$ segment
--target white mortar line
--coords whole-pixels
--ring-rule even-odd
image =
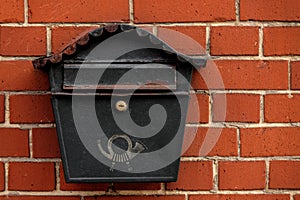
[[[28,0],[24,0],[24,25],[26,25],[27,27],[28,23]]]
[[[213,191],[216,192],[218,191],[219,187],[219,171],[218,173],[219,165],[218,160],[213,160]]]
[[[223,161],[251,161],[249,162],[256,161],[274,160],[287,161],[300,161],[300,156],[277,156],[269,157],[271,156],[259,157],[248,157],[226,156],[223,157],[219,156],[208,156],[202,157],[198,156],[200,157],[181,157],[180,161],[183,162],[189,162],[208,161],[214,160]]]
[[[8,184],[9,176],[9,163],[7,162],[4,163],[5,175],[5,190],[3,191],[7,192],[8,190],[8,186],[9,182]]]
[[[56,162],[55,164],[55,168],[56,180],[56,190],[59,191],[60,191],[60,162]]]
[[[50,123],[46,124],[0,124],[0,128],[15,128],[24,129],[39,128],[53,128],[57,127],[54,125],[56,124]]]
[[[161,26],[214,26],[237,26],[237,21],[235,19],[234,21],[220,22],[185,22],[173,23],[165,22],[155,23],[156,25]],[[239,21],[238,26],[259,26],[272,27],[291,26],[297,27],[295,26],[300,26],[300,22],[284,22],[276,21],[278,22],[258,21]],[[30,27],[39,26],[74,26],[74,23],[66,22],[55,22],[51,23],[30,23],[25,26],[32,26]],[[81,22],[80,24],[76,24],[76,26],[97,26],[101,25],[101,26],[113,24],[124,24],[124,22],[105,22],[101,23],[97,22],[93,23],[87,22]],[[1,23],[1,25],[6,26],[24,27],[25,25],[24,24],[16,23]],[[154,23],[137,23],[136,26],[153,26]]]
[[[264,57],[256,56],[214,56],[204,57],[207,58],[209,60],[254,60],[258,61],[262,60],[287,61],[300,61],[300,56],[295,56],[291,55],[289,56],[262,56]],[[6,61],[25,60],[33,60],[41,57],[37,56],[19,56],[13,57],[15,56],[0,56],[0,60],[2,61]],[[153,31],[155,32],[155,27],[157,26],[150,26],[153,27]],[[200,56],[195,56],[198,57]]]
[[[241,157],[241,133],[240,128],[237,128],[237,138],[238,152],[238,157]]]
[[[270,166],[270,160],[268,159],[267,158],[265,162],[266,166],[266,177],[265,181],[266,179],[266,183],[265,187],[266,191],[269,191],[269,180]]]
[[[206,54],[209,55],[210,55],[210,44],[211,38],[210,37],[211,33],[210,35],[211,30],[210,26],[207,26],[206,29]]]
[[[235,0],[235,10],[236,18],[236,22],[240,22],[240,0]]]
[[[32,131],[33,133],[32,129],[29,129],[29,134],[28,132],[29,136],[29,146],[30,158],[33,158],[33,135]]]
[[[264,95],[262,95],[264,94],[260,95],[260,118],[259,122],[260,124],[264,123]]]
[[[46,30],[46,34],[47,48],[47,56],[50,56],[52,51],[52,27],[47,27]]]
[[[57,158],[36,158],[20,157],[1,157],[0,160],[0,162],[32,162],[36,163],[47,162],[61,162],[61,159]]]
[[[264,27],[262,26],[260,26],[259,29],[259,39],[258,43],[259,47],[259,57],[262,59],[264,59],[264,43],[263,45],[264,36],[263,31]]]
[[[10,99],[9,92],[5,92],[4,95],[5,93],[5,120],[4,124],[1,124],[0,126],[4,126],[4,127],[9,125],[10,123],[10,104],[9,97]]]
[[[129,12],[130,24],[134,24],[134,7],[133,0],[129,0]]]
[[[300,122],[288,123],[256,123],[238,122],[212,122],[214,123],[199,124],[195,124],[189,123],[185,125],[188,127],[199,127],[218,128],[224,128],[228,127],[239,128],[265,128],[288,127],[300,127]]]
[[[291,80],[292,82],[291,75],[291,60],[289,60],[288,63],[288,90],[291,91]]]

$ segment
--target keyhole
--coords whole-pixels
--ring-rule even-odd
[[[125,101],[120,100],[120,102],[119,100],[116,104],[116,108],[117,110],[122,112],[127,110],[127,105]]]

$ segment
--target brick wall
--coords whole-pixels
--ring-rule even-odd
[[[235,199],[300,200],[300,4],[300,0],[105,0],[0,0],[0,200],[8,199],[17,200],[47,200],[146,199],[177,200],[225,199]],[[77,36],[94,28],[108,23],[126,23],[150,28],[155,34],[160,27],[175,29],[189,35],[205,47],[206,51],[212,58],[224,81],[224,89],[220,89],[217,85],[212,85],[208,90],[199,74],[195,74],[192,84],[200,104],[201,115],[199,120],[188,126],[187,130],[198,127],[196,138],[182,158],[178,181],[174,183],[122,184],[67,184],[64,178],[50,100],[49,84],[46,73],[32,69],[31,61],[36,58],[58,52]],[[221,129],[221,135],[216,145],[206,157],[199,157],[198,152],[208,129]],[[218,97],[226,94],[227,104],[225,121],[216,111],[221,105]],[[209,74],[210,64],[202,72]]]

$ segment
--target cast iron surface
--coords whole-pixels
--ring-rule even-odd
[[[65,175],[67,182],[165,182],[176,181],[177,177],[182,143],[189,98],[189,83],[191,79],[193,68],[206,65],[204,59],[192,59],[176,52],[166,44],[151,34],[141,29],[126,25],[116,25],[97,29],[84,36],[59,54],[38,59],[33,62],[34,66],[48,72],[51,85],[52,101]],[[141,137],[148,132],[137,133],[133,136],[129,133],[136,130],[130,126],[121,129],[116,122],[113,115],[122,118],[125,113],[117,110],[115,106],[118,101],[122,101],[127,105],[130,116],[136,125],[146,127],[150,122],[149,111],[153,105],[161,105],[165,110],[167,117],[163,127],[156,135],[149,137]],[[75,96],[82,112],[80,117],[85,125],[84,130],[80,131],[83,127],[78,128],[74,120],[72,103]],[[112,53],[101,46],[106,41],[119,33],[127,33],[108,44],[117,46],[113,51],[122,55],[114,59],[110,59]],[[141,172],[145,168],[166,160],[171,157],[177,157],[171,163],[159,169]],[[96,110],[96,118],[102,130],[93,125],[89,126],[92,108]],[[129,79],[119,81],[129,70],[133,72],[134,76],[139,78],[139,82]],[[130,48],[135,45],[142,48],[123,53],[122,51],[126,45]],[[96,83],[88,78],[98,73],[103,74]],[[150,158],[147,153],[154,152],[164,150]],[[83,76],[80,78],[76,77],[80,69]],[[95,100],[94,105],[90,105],[91,98]],[[89,138],[83,142],[82,137]],[[163,148],[171,144],[169,148]],[[133,92],[136,87],[140,87]]]

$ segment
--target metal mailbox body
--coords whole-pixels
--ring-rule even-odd
[[[143,30],[127,25],[116,25],[97,29],[84,36],[59,54],[35,60],[34,63],[35,67],[42,68],[48,72],[51,86],[53,110],[55,117],[66,181],[71,182],[165,182],[176,181],[177,177],[189,98],[190,81],[192,75],[193,65],[187,61],[185,56],[179,55],[168,46],[153,35]],[[205,60],[201,60],[200,65],[205,65]]]

